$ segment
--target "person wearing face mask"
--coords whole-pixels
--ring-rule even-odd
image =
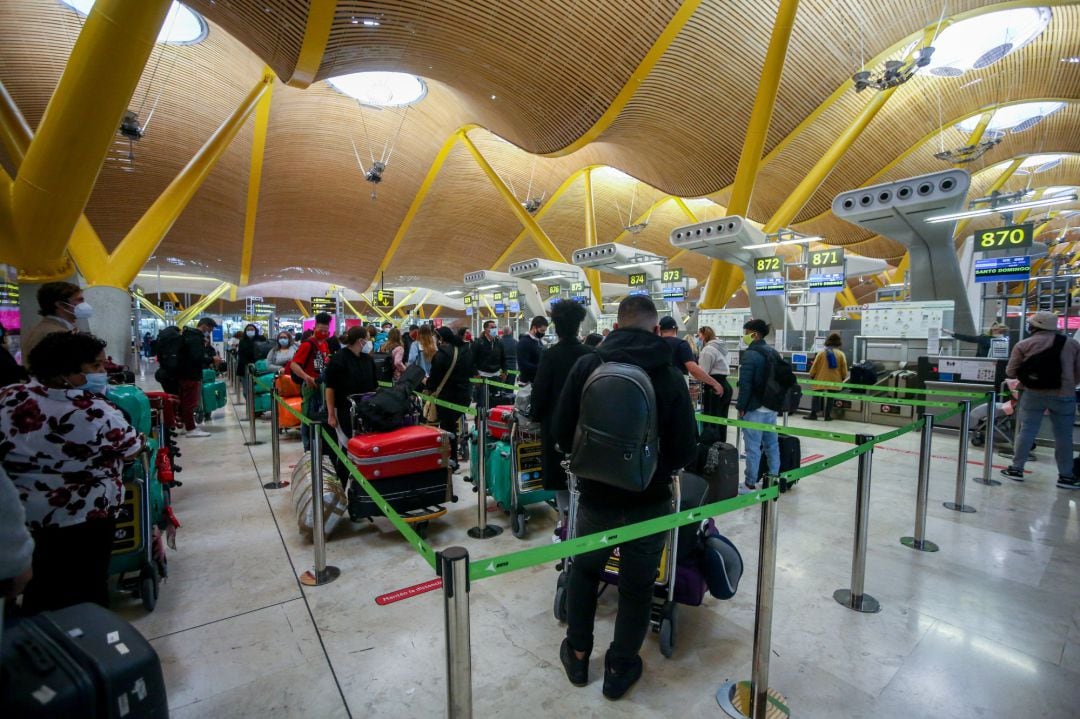
[[[523,384],[531,383],[535,378],[538,369],[541,353],[543,349],[542,341],[546,333],[549,324],[547,318],[543,316],[535,316],[532,321],[528,333],[521,335],[518,346],[517,359],[519,374],[519,382]]]
[[[290,364],[296,352],[296,346],[293,342],[291,336],[286,332],[280,332],[275,343],[270,350],[266,357],[268,367],[273,370],[279,372]]]
[[[366,329],[361,327],[353,327],[346,332],[344,348],[332,356],[325,370],[325,398],[327,409],[327,423],[347,439],[353,435],[350,417],[349,396],[376,391],[377,387],[375,362],[373,358],[362,351],[367,335]]]
[[[331,317],[328,313],[323,312],[316,315],[314,332],[311,337],[299,345],[289,366],[295,380],[301,382],[302,409],[304,416],[313,419],[321,419],[323,404],[322,390],[323,372],[329,360],[330,351],[328,343]],[[301,435],[305,451],[310,448],[309,426],[305,423],[301,428]]]
[[[768,377],[769,360],[778,358],[776,351],[767,345],[764,338],[770,333],[769,325],[761,319],[752,319],[744,324],[743,342],[747,349],[742,355],[739,376],[739,393],[737,404],[739,418],[749,422],[776,425],[777,413],[763,406],[763,398]],[[742,433],[746,449],[745,482],[739,493],[755,490],[763,447],[766,456],[769,473],[774,475],[780,473],[780,457],[778,440],[776,432],[743,428]]]
[[[20,382],[24,382],[30,377],[26,371],[15,359],[7,348],[6,339],[6,330],[2,324],[0,324],[0,386],[4,386]]]
[[[213,318],[203,316],[194,328],[188,327],[181,329],[175,326],[167,327],[160,332],[156,343],[159,368],[155,375],[165,391],[179,396],[181,418],[187,438],[203,438],[211,436],[209,432],[197,428],[195,421],[195,411],[201,399],[203,369],[210,367],[213,355],[207,353],[207,343],[217,325]]]
[[[67,282],[50,282],[42,285],[37,292],[39,312],[43,319],[22,336],[21,347],[24,366],[32,372],[29,357],[34,348],[46,335],[57,332],[77,332],[76,319],[90,319],[93,311],[91,306],[85,302],[81,288],[77,285]]]
[[[106,400],[105,343],[92,335],[66,332],[46,335],[31,352],[32,380],[0,389],[0,435],[5,439],[0,465],[13,482],[24,505],[26,522],[35,542],[32,560],[32,578],[24,593],[22,609],[28,613],[56,609],[88,601],[108,606],[108,571],[114,535],[116,512],[123,500],[123,460],[134,458],[143,447],[143,439],[114,404]]]
[[[497,329],[495,321],[489,320],[483,323],[482,334],[472,345],[473,362],[478,376],[482,378],[505,380],[506,376],[506,362],[505,351],[497,335]],[[478,383],[474,388],[474,398],[478,407],[482,405],[484,394],[484,385]]]
[[[257,356],[256,347],[258,344],[265,343],[265,337],[261,335],[259,328],[254,324],[248,324],[244,327],[244,336],[240,339],[237,350],[237,372],[244,377],[249,366],[254,364],[256,360],[262,357]]]

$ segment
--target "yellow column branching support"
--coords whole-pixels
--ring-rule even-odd
[[[304,304],[303,301],[298,298],[294,298],[295,303],[301,313],[303,318],[307,318],[311,317],[311,313],[308,309]]]
[[[585,206],[585,221],[586,247],[594,247],[597,243],[597,232],[595,211],[590,169],[584,173]],[[586,268],[585,273],[593,295],[593,299],[599,311],[603,309],[600,275],[597,269]]]
[[[140,307],[146,310],[159,319],[166,320],[166,315],[164,311],[150,300],[143,294],[139,292],[131,292],[132,296],[139,302]]]
[[[566,263],[566,259],[535,220],[526,210],[468,137],[466,132],[462,131],[459,135],[459,139],[468,150],[489,180],[506,202],[508,206],[517,218],[533,237],[540,249],[549,259]]]
[[[176,326],[183,327],[193,320],[215,301],[229,290],[231,283],[223,282],[210,292],[178,316],[176,322]]]
[[[252,259],[255,230],[267,133],[269,124],[273,85],[272,72],[269,67],[264,67],[264,78],[271,77],[269,86],[257,105],[252,143],[246,211],[239,286],[243,287],[248,284]]]
[[[435,307],[432,311],[429,316],[432,318],[436,317],[438,313],[442,308],[442,306],[440,305]]]
[[[419,290],[414,288],[410,290],[408,294],[401,300],[390,310],[390,314],[400,311],[408,302]]]
[[[40,123],[36,136],[26,150],[14,181],[5,185],[0,193],[0,260],[20,268],[27,275],[42,277],[70,275],[70,263],[66,256],[67,245],[91,194],[94,185],[142,73],[171,4],[170,0],[98,0],[90,11]]]
[[[323,59],[330,34],[337,6],[337,0],[311,0],[308,9],[307,22],[301,47],[294,70],[287,83],[291,87],[306,89],[314,81]]]

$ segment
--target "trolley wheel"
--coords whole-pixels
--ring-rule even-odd
[[[662,611],[659,633],[660,646],[661,654],[668,659],[672,656],[676,638],[676,605],[673,603],[666,603]]]
[[[565,622],[567,617],[567,585],[568,573],[564,571],[559,574],[554,601],[554,615],[557,621],[561,622]]]
[[[526,535],[526,531],[527,515],[524,510],[519,508],[515,513],[511,515],[511,528],[513,536],[519,539],[524,539]]]
[[[971,446],[976,447],[983,447],[985,444],[985,439],[982,433],[974,433],[971,435],[970,442]]]
[[[148,612],[152,612],[156,606],[156,602],[158,597],[159,581],[156,571],[152,569],[143,569],[140,574],[139,587],[139,592],[142,603],[144,607]]]

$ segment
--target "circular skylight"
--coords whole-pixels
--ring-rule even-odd
[[[1029,129],[1040,122],[1046,117],[1065,107],[1065,102],[1047,101],[1045,102],[1033,102],[1010,105],[995,110],[987,127],[987,132],[994,133],[1003,133],[1007,131],[1015,133]],[[973,131],[981,118],[981,113],[970,117],[958,123],[957,128],[968,134]]]
[[[1037,7],[1033,8],[1020,8],[982,14],[950,25],[938,35],[933,44],[935,48],[931,63],[927,68],[929,73],[941,77],[956,77],[971,69],[981,69],[987,67],[1027,44],[1043,32],[1051,18],[1050,8]]]
[[[202,17],[185,6],[174,1],[166,17],[157,39],[158,43],[179,44],[196,44],[205,39],[208,33],[208,25]],[[59,0],[62,4],[74,10],[84,17],[88,15],[94,4],[95,0]]]
[[[427,87],[423,80],[411,74],[391,72],[359,72],[327,79],[328,84],[341,93],[358,100],[361,104],[380,107],[395,107],[407,105],[417,102],[427,95]]]
[[[1060,165],[1064,157],[1062,154],[1040,154],[1036,155],[1032,155],[1024,159],[1018,169],[1026,174],[1039,173],[1052,169]]]

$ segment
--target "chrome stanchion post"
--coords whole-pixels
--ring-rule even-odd
[[[716,696],[717,703],[726,714],[737,719],[766,719],[769,708],[769,665],[771,649],[772,612],[775,581],[778,499],[762,502],[761,523],[759,533],[759,558],[757,579],[751,683],[748,707],[736,706],[737,682],[725,682],[718,690]],[[787,717],[788,713],[782,709],[784,702],[774,702],[772,716]],[[767,490],[776,481],[776,477],[765,475],[762,487]]]
[[[864,586],[868,529],[869,508],[872,468],[872,458],[873,448],[859,456],[859,462],[852,564],[851,583],[850,589],[839,589],[834,592],[833,596],[836,601],[852,610],[864,613],[878,613],[881,608],[877,600],[864,592]],[[859,446],[873,440],[871,435],[857,434],[856,441]]]
[[[448,719],[472,719],[471,653],[469,602],[469,557],[466,548],[454,546],[438,553],[437,571],[442,580],[446,637],[447,715]]]
[[[903,545],[920,551],[935,552],[939,550],[938,545],[925,539],[925,529],[928,495],[928,489],[932,449],[932,439],[934,424],[934,416],[926,413],[921,435],[914,536],[903,536],[900,541]]]
[[[942,503],[946,508],[964,513],[975,513],[975,508],[964,503],[967,466],[968,447],[970,424],[970,400],[962,400],[962,407],[956,476],[956,484],[954,501]]]
[[[246,446],[252,446],[262,444],[256,437],[256,423],[254,395],[254,376],[251,371],[247,371],[244,378],[247,395],[247,418],[249,426],[249,439],[243,444]]]
[[[986,422],[984,454],[984,466],[983,477],[976,477],[972,481],[989,486],[998,486],[1002,483],[992,477],[993,467],[992,468],[994,444],[996,432],[995,426],[996,420],[996,393],[992,392],[988,394],[988,408]]]
[[[270,404],[271,442],[272,460],[273,464],[272,473],[272,481],[263,485],[263,489],[278,489],[286,487],[290,483],[281,481],[281,470],[279,416],[278,394],[276,388],[271,390]]]
[[[326,565],[326,547],[324,525],[324,509],[323,505],[324,489],[322,460],[323,456],[322,446],[323,438],[319,425],[314,423],[308,426],[311,430],[312,508],[313,512],[314,570],[305,572],[300,578],[301,585],[310,586],[317,586],[330,583],[341,575],[338,567]]]
[[[488,387],[485,380],[482,386],[482,407],[478,405],[476,423],[477,438],[476,447],[476,456],[470,459],[474,468],[473,478],[476,485],[478,496],[478,522],[477,526],[468,530],[468,535],[473,538],[489,538],[500,535],[503,527],[488,524],[487,519],[486,454],[486,427],[487,421]]]

